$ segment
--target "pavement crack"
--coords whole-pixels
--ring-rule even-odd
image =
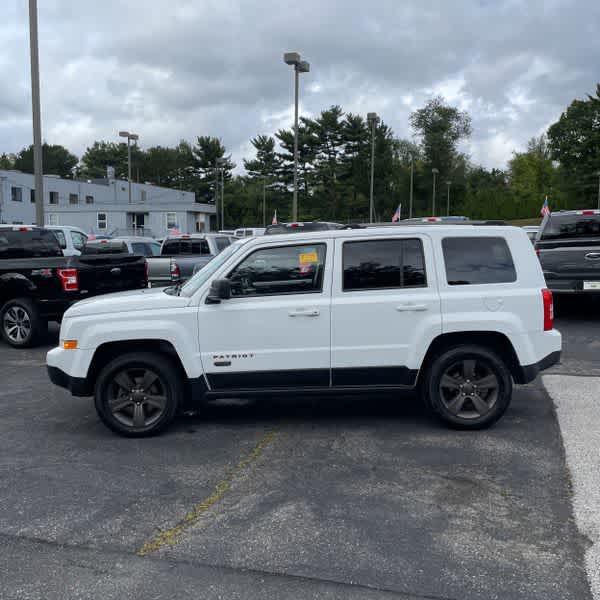
[[[277,430],[271,430],[262,435],[255,447],[239,461],[216,485],[212,493],[199,503],[195,505],[173,526],[165,530],[160,531],[156,536],[144,543],[137,552],[138,556],[145,556],[157,551],[165,546],[171,546],[177,543],[185,531],[195,525],[199,520],[209,509],[220,501],[230,489],[233,481],[261,456],[266,447],[273,441],[277,434]]]

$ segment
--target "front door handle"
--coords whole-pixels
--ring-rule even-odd
[[[302,309],[298,309],[294,310],[290,310],[287,314],[291,317],[300,317],[298,316],[307,317],[316,317],[320,315],[320,311],[317,309],[308,309],[310,310]]]
[[[418,311],[416,312],[424,311],[428,310],[428,306],[425,304],[405,304],[397,305],[396,310],[401,312]]]

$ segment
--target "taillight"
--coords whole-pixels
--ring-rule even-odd
[[[172,281],[178,281],[180,278],[180,270],[178,265],[174,262],[172,262],[171,265],[171,277]]]
[[[65,269],[58,269],[57,273],[64,291],[78,291],[79,289],[78,274],[77,269],[69,268]]]
[[[553,329],[554,319],[554,315],[553,296],[551,291],[547,289],[542,289],[543,307],[544,331],[549,331]]]
[[[146,283],[147,283],[149,276],[149,264],[147,260],[145,260],[144,267],[144,276]]]

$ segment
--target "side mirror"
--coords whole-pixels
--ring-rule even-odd
[[[221,302],[221,300],[227,300],[231,298],[231,282],[227,279],[217,279],[212,281],[209,293],[206,299],[206,304],[216,304]]]

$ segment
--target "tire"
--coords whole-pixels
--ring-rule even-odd
[[[26,348],[31,347],[37,344],[45,329],[45,322],[40,316],[39,310],[35,302],[28,298],[19,298],[8,301],[4,304],[0,310],[0,332],[3,338],[7,343],[16,348]]]
[[[114,432],[127,437],[145,437],[155,435],[167,428],[173,420],[183,399],[184,387],[181,371],[168,356],[156,353],[135,352],[123,355],[113,360],[102,369],[95,383],[95,405],[97,413],[104,424]]]
[[[484,347],[473,345],[462,345],[447,350],[433,360],[426,372],[421,388],[427,405],[434,415],[452,428],[461,429],[482,429],[490,426],[502,416],[509,406],[512,395],[512,380],[510,372],[503,360],[494,352]]]

